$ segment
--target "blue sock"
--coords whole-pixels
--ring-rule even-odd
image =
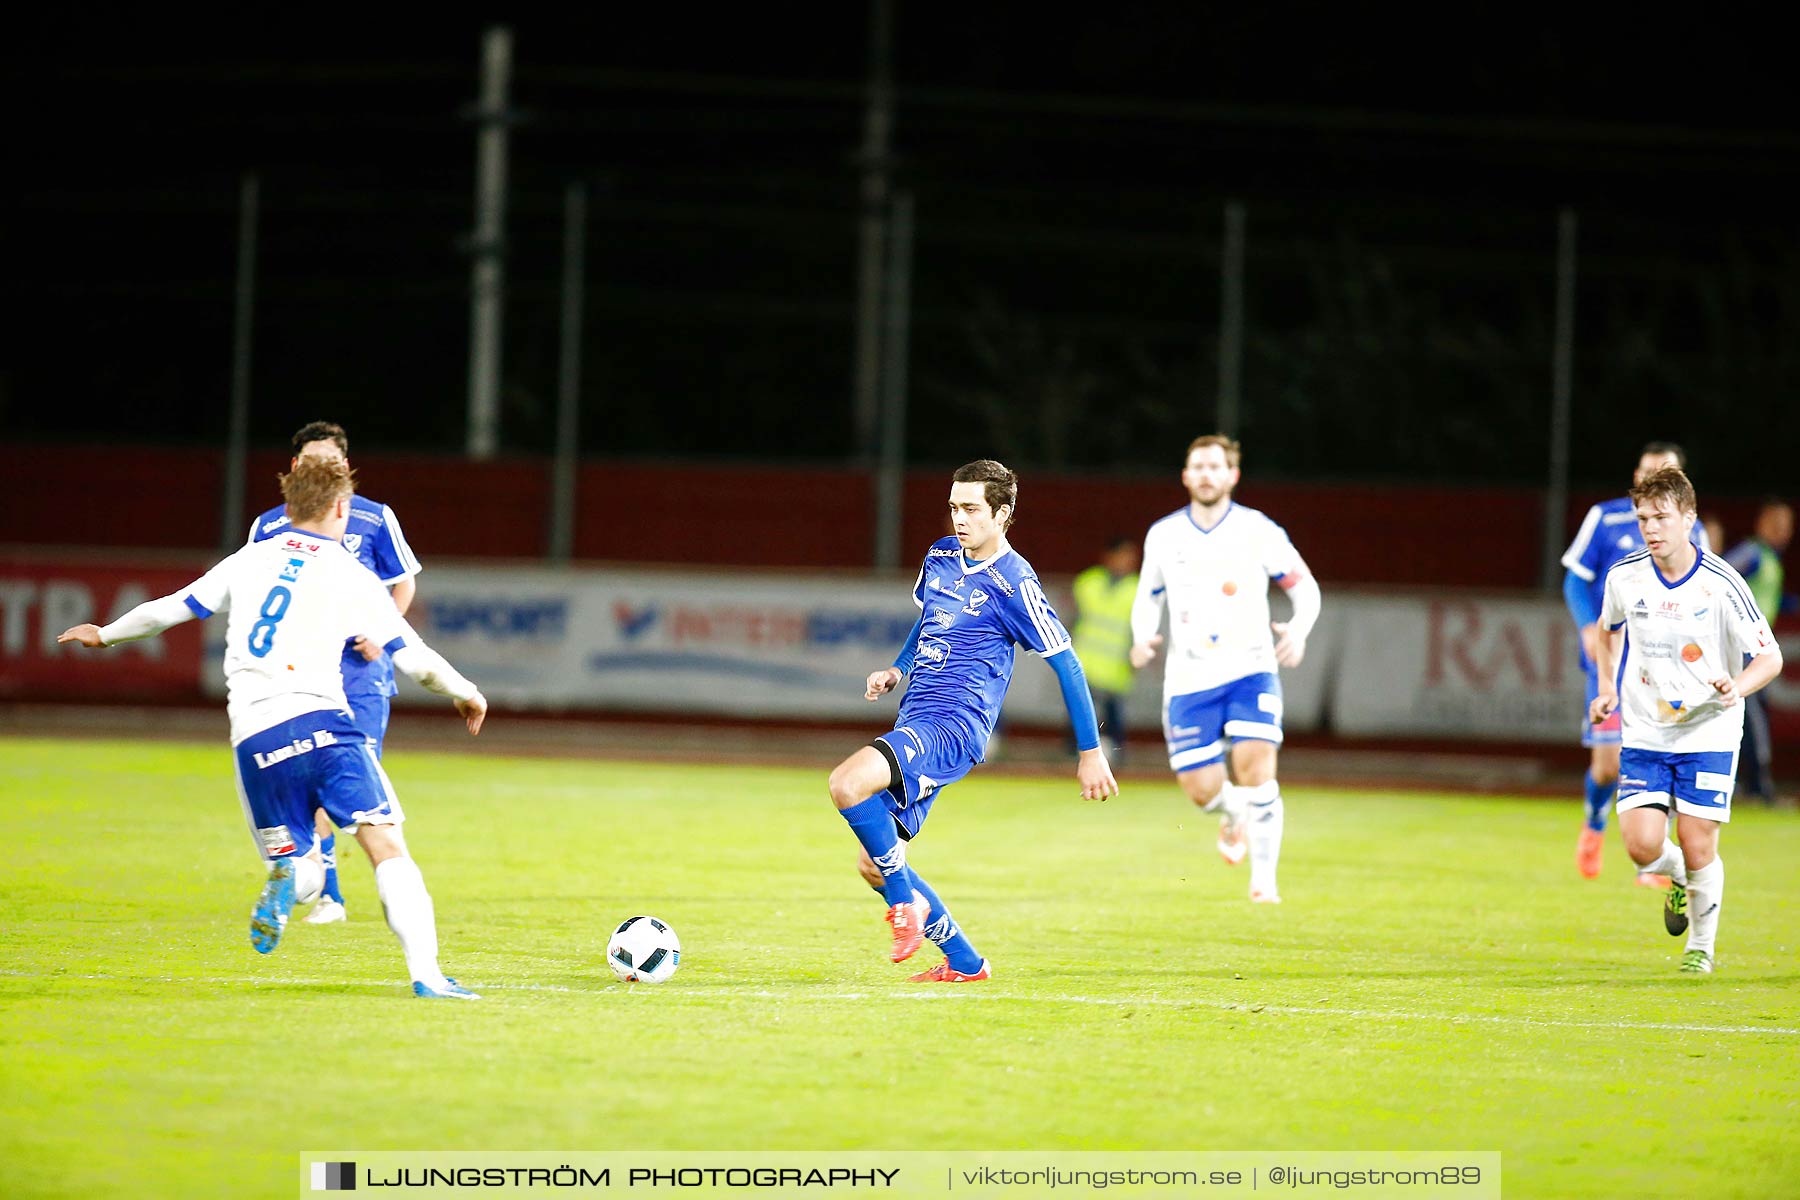
[[[1598,832],[1604,832],[1607,824],[1607,814],[1617,790],[1617,782],[1602,784],[1598,783],[1589,775],[1584,777],[1585,787],[1585,814],[1587,827]]]
[[[964,974],[973,974],[979,971],[983,960],[957,925],[937,894],[917,872],[909,870],[912,882],[917,892],[930,902],[930,911],[926,920],[925,936],[943,951],[951,968]]]
[[[879,796],[874,796],[840,812],[872,861],[884,877],[883,892],[890,905],[913,902],[914,897],[911,877],[905,865],[904,850],[894,826],[894,820]]]
[[[342,904],[343,896],[340,889],[335,852],[335,833],[320,839],[319,843],[325,870],[325,880],[321,895]]]

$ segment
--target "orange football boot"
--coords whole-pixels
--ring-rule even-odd
[[[924,941],[925,920],[929,912],[929,902],[915,894],[915,900],[909,903],[890,906],[886,918],[892,931],[891,961],[897,963],[905,961],[918,951]]]
[[[1579,872],[1584,878],[1595,879],[1601,874],[1605,839],[1602,832],[1584,826],[1579,837],[1576,859]]]
[[[932,969],[909,977],[911,982],[963,982],[984,981],[991,978],[991,969],[988,961],[984,958],[979,970],[971,975],[954,970],[945,959]]]

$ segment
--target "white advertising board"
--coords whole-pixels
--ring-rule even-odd
[[[449,567],[431,569],[419,577],[419,596],[408,616],[420,633],[499,705],[520,709],[636,711],[783,719],[863,719],[880,726],[894,715],[893,700],[872,705],[861,697],[867,673],[892,661],[917,616],[907,580],[828,575]],[[1335,620],[1316,631],[1305,667],[1283,675],[1289,728],[1317,728],[1323,712]],[[1050,726],[1067,721],[1056,676],[1033,655],[1021,655],[1005,708],[1005,720]],[[1155,666],[1139,674],[1126,719],[1138,730],[1157,727],[1160,719],[1161,671]],[[218,667],[224,622],[214,622],[205,683],[209,695],[224,694]],[[401,676],[402,700],[429,701],[429,694]]]
[[[1574,629],[1564,608],[1554,600],[1494,598],[1449,594],[1397,597],[1362,594],[1344,598],[1345,624],[1341,653],[1335,665],[1330,707],[1331,729],[1345,736],[1440,736],[1567,743],[1578,737],[1584,691]]]
[[[892,698],[873,705],[861,698],[867,673],[891,661],[917,615],[906,579],[812,573],[441,567],[423,573],[412,619],[422,635],[500,705],[519,709],[651,712],[789,720],[853,720],[883,727],[895,713]],[[1556,599],[1445,593],[1388,594],[1327,588],[1324,613],[1300,669],[1282,672],[1286,728],[1361,737],[1463,738],[1572,744],[1578,735],[1584,693],[1573,628]],[[1051,727],[1066,722],[1057,679],[1029,654],[1018,662],[1004,720]],[[1127,707],[1127,724],[1141,735],[1160,723],[1161,669],[1157,664],[1139,674]],[[1793,722],[1800,699],[1800,639],[1783,638],[1794,669],[1766,693],[1777,722]],[[210,695],[223,695],[217,642],[210,644],[203,682]],[[403,700],[433,699],[402,677]],[[1049,594],[1066,613],[1066,591],[1052,580]],[[214,640],[224,632],[220,621],[207,623]]]

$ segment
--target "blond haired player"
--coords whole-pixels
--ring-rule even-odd
[[[479,731],[488,708],[478,689],[417,638],[378,581],[342,544],[353,492],[353,475],[344,461],[305,455],[281,481],[291,527],[281,535],[247,545],[216,565],[187,588],[139,606],[105,627],[75,625],[57,639],[93,648],[148,637],[188,620],[227,614],[225,668],[232,744],[241,800],[270,871],[251,916],[252,947],[266,955],[278,946],[293,906],[318,896],[325,874],[313,830],[316,809],[356,837],[370,858],[388,923],[401,944],[417,997],[474,999],[476,995],[446,977],[439,966],[434,905],[401,834],[401,806],[368,741],[347,708],[340,662],[346,640],[365,635],[423,687],[454,699],[472,734]]]

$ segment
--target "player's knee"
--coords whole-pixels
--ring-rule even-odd
[[[828,778],[828,791],[835,806],[840,810],[848,809],[867,799],[879,789],[879,785],[871,786],[863,771],[858,770],[853,758],[835,768]]]
[[[1684,816],[1678,817],[1678,834],[1685,864],[1690,871],[1701,870],[1717,857],[1718,825]]]
[[[1622,837],[1628,854],[1634,863],[1641,865],[1653,862],[1661,856],[1666,835],[1666,823],[1661,809],[1629,809],[1620,823]],[[1652,816],[1638,817],[1637,813],[1648,813]]]
[[[1231,762],[1234,781],[1240,786],[1253,787],[1266,783],[1275,777],[1277,756],[1275,743],[1257,740],[1248,740],[1234,745]]]
[[[379,866],[383,861],[405,856],[407,851],[399,825],[360,825],[355,836],[369,858],[371,866]]]
[[[851,778],[851,773],[846,766],[841,765],[831,773],[828,779],[828,792],[835,806],[841,810],[854,806],[861,799],[853,794],[854,788]]]

